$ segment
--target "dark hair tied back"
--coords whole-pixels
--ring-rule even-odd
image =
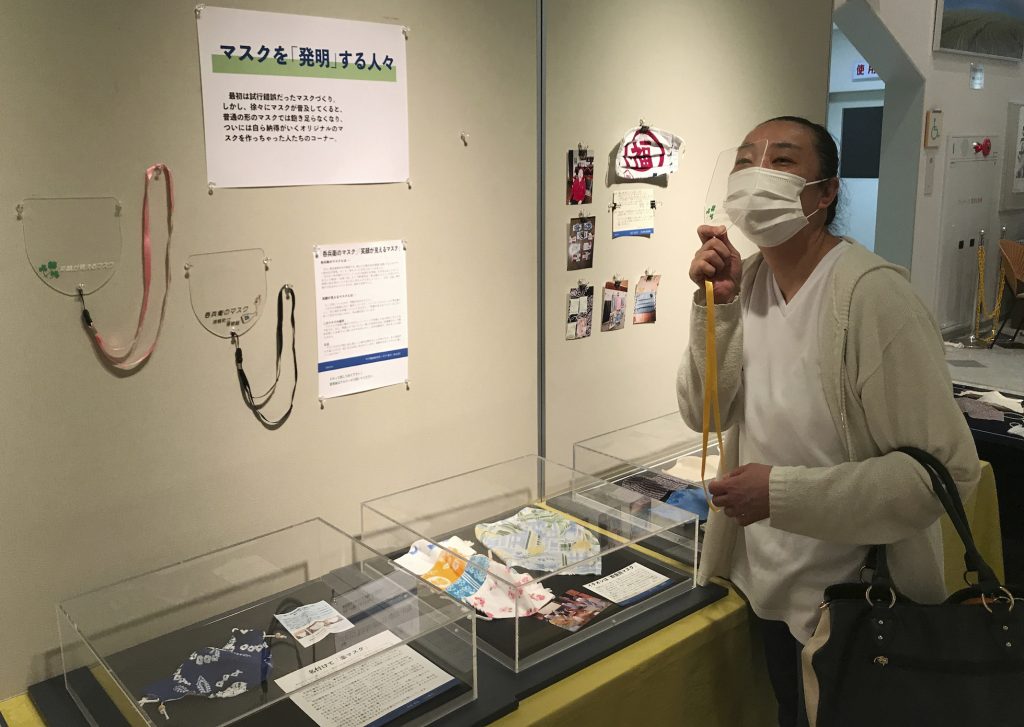
[[[819,179],[838,178],[839,168],[839,155],[835,140],[826,128],[805,118],[796,116],[779,116],[769,120],[769,122],[780,121],[795,123],[807,128],[811,133],[814,140],[815,150],[819,160],[820,170]],[[836,216],[839,200],[839,194],[837,189],[837,195],[827,210],[826,221],[826,226],[831,225]]]

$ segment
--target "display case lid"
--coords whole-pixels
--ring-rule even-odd
[[[700,456],[702,434],[688,428],[677,411],[625,427],[578,442],[575,447],[590,450],[626,462],[653,469],[668,470],[676,464],[675,460],[681,457]],[[717,446],[709,442],[709,453],[717,454]]]

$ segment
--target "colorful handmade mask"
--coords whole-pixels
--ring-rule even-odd
[[[512,517],[492,523],[481,523],[474,528],[477,539],[508,565],[534,570],[549,572],[569,567],[561,575],[600,575],[601,571],[600,545],[595,535],[586,528],[558,513],[543,509],[526,507]]]
[[[531,616],[554,598],[554,593],[535,582],[529,574],[520,574],[507,566],[492,560],[489,569],[488,574],[481,588],[472,596],[465,601],[489,618],[494,619]]]
[[[166,703],[192,695],[210,698],[227,698],[241,694],[254,686],[267,680],[271,669],[271,655],[267,636],[260,630],[234,628],[228,642],[222,647],[205,647],[191,653],[186,661],[179,666],[171,677],[151,684],[143,690],[144,696],[137,702],[140,706],[157,702],[161,714],[168,719]]]

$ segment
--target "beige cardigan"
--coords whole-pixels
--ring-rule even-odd
[[[774,466],[768,484],[772,526],[827,541],[862,545],[886,543],[894,582],[908,598],[934,603],[946,597],[942,568],[942,543],[938,516],[943,512],[924,469],[908,456],[893,450],[911,445],[932,453],[947,466],[965,498],[980,479],[980,467],[972,436],[954,399],[942,343],[935,321],[910,286],[905,270],[890,264],[851,240],[853,246],[839,258],[826,288],[819,326],[819,372],[832,418],[845,447],[847,462],[828,467]],[[740,295],[732,303],[715,306],[720,399],[726,439],[720,474],[737,468],[737,425],[742,422],[744,397],[742,387],[743,334],[741,308],[763,258],[758,254],[744,260]],[[699,431],[702,426],[706,309],[702,290],[692,305],[689,347],[678,370],[677,391],[680,410],[685,423]],[[697,582],[704,585],[712,576],[728,578],[739,525],[722,513],[710,513]]]

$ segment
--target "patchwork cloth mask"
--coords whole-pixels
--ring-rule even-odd
[[[487,577],[479,590],[465,601],[489,618],[494,619],[531,616],[554,598],[554,594],[533,580],[530,575],[518,573],[508,566],[492,560],[490,564]]]
[[[570,566],[562,575],[600,575],[601,569],[600,545],[595,535],[583,526],[555,512],[538,508],[526,507],[512,517],[492,523],[481,523],[475,527],[476,538],[509,566],[517,566],[531,570],[550,572]],[[593,558],[587,562],[579,562]]]
[[[462,574],[446,591],[450,595],[460,600],[465,601],[478,592],[483,586],[486,580],[490,563],[490,559],[483,555],[477,554],[471,557],[469,562]]]
[[[421,539],[414,542],[407,553],[396,559],[396,563],[418,576],[422,576],[433,568],[443,548],[469,559],[475,552],[472,542],[464,540],[455,535],[437,544]]]
[[[267,637],[262,630],[233,628],[228,642],[222,648],[206,647],[192,652],[170,677],[151,684],[143,690],[144,698],[137,700],[140,706],[157,702],[160,714],[169,719],[165,704],[191,695],[212,698],[226,698],[235,696],[268,679],[271,668],[271,655]]]

